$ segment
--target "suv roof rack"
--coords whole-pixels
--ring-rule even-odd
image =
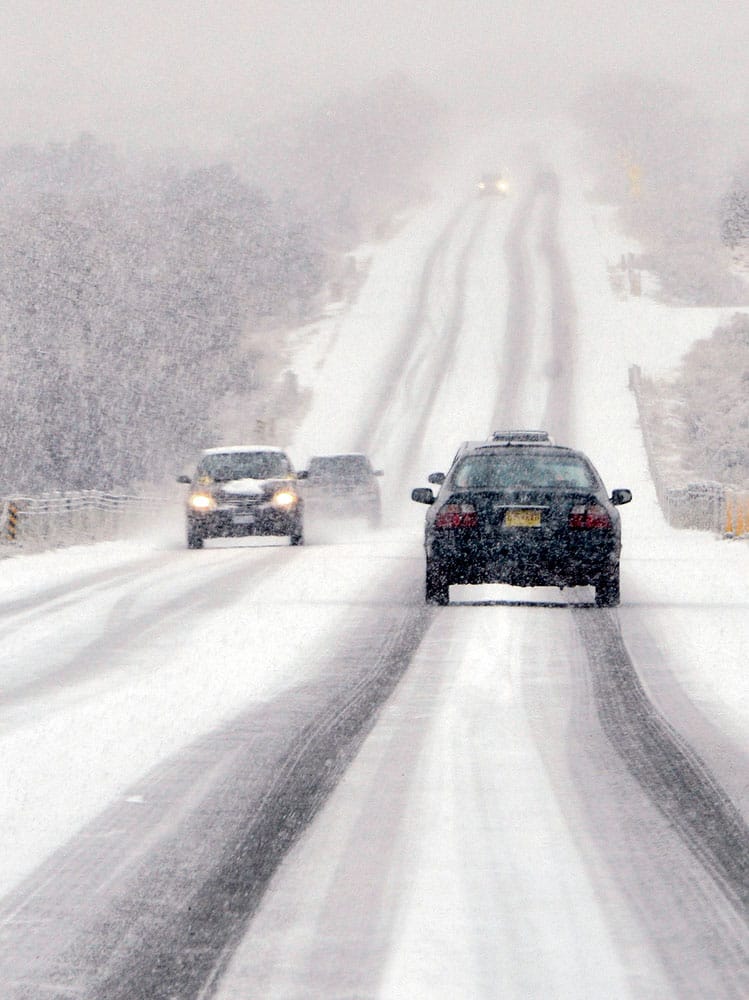
[[[512,429],[503,431],[494,431],[491,436],[490,441],[498,443],[517,444],[537,444],[542,443],[551,444],[555,443],[549,433],[543,430],[534,430]]]

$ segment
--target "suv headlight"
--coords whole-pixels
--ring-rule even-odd
[[[195,511],[204,512],[211,511],[215,509],[217,505],[216,501],[212,495],[205,493],[194,493],[189,496],[188,501],[188,506]]]
[[[298,502],[298,497],[295,492],[287,488],[279,488],[273,495],[271,499],[272,505],[282,510],[290,510],[294,508]]]

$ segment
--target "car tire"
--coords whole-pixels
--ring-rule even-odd
[[[299,546],[304,544],[304,538],[302,524],[296,526],[290,535],[290,546]]]
[[[187,534],[187,547],[190,549],[199,549],[203,548],[204,536],[197,528],[188,527]]]
[[[442,606],[449,605],[449,583],[442,564],[434,560],[428,560],[426,566],[425,589],[425,599],[427,604]]]
[[[597,607],[617,607],[620,603],[620,577],[619,566],[617,566],[599,579],[595,586],[595,602]]]

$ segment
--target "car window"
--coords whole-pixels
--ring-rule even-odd
[[[452,484],[459,488],[488,489],[510,489],[523,486],[553,488],[590,488],[596,485],[592,471],[586,463],[573,456],[534,455],[524,454],[475,454],[464,457],[458,464],[452,477]]]
[[[204,456],[198,468],[198,476],[206,476],[217,481],[227,481],[246,478],[265,479],[283,477],[291,472],[289,460],[282,452],[238,452],[236,453],[222,453]]]
[[[371,466],[366,456],[352,455],[345,455],[341,456],[319,456],[310,460],[308,472],[309,478],[330,481],[342,479],[351,482],[362,482],[369,478],[372,474]]]

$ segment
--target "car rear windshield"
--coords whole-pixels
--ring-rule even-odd
[[[597,485],[592,469],[582,460],[575,456],[562,456],[508,452],[500,454],[474,454],[464,457],[457,466],[452,476],[452,485],[459,488],[492,489],[502,490],[527,487],[540,488],[591,488]]]
[[[227,481],[248,478],[261,480],[282,477],[288,474],[291,470],[289,461],[283,453],[273,452],[239,452],[235,453],[222,453],[204,456],[198,468],[198,476],[207,476],[216,481]]]
[[[310,479],[316,479],[328,481],[343,480],[350,482],[363,482],[372,475],[370,463],[366,456],[354,455],[343,455],[341,456],[319,456],[310,460],[308,473]]]

